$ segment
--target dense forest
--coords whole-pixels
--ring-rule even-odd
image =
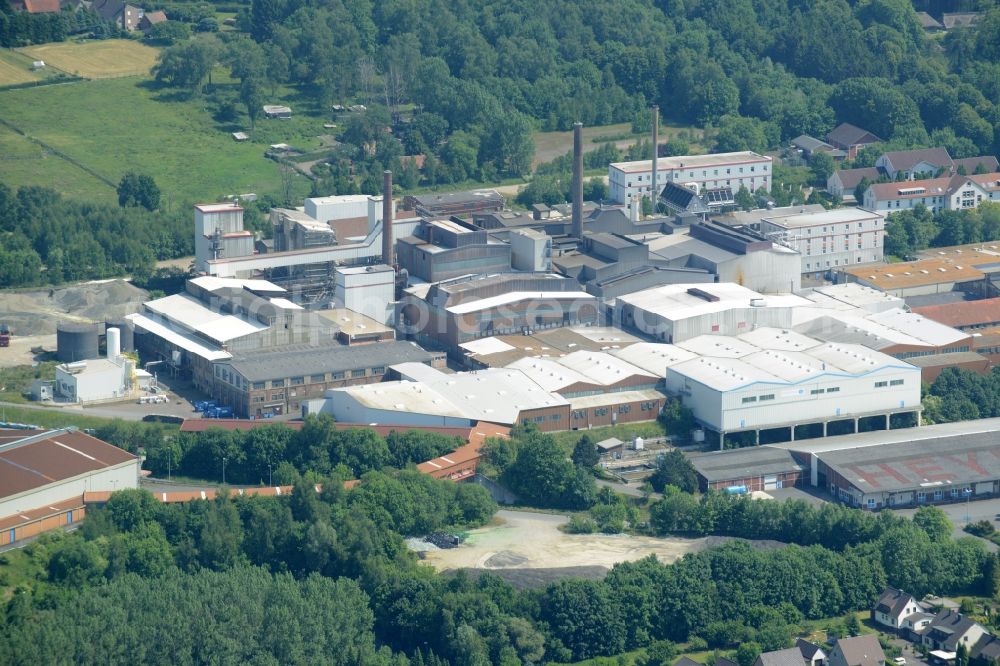
[[[210,92],[222,115],[233,118],[235,104],[243,104],[252,124],[265,91],[285,82],[306,91],[322,115],[336,105],[363,102],[369,110],[348,117],[342,157],[319,169],[321,189],[340,192],[373,190],[383,167],[399,171],[403,187],[522,176],[531,172],[531,130],[568,130],[577,119],[588,126],[625,122],[644,132],[649,126],[648,105],[658,103],[667,121],[711,129],[716,150],[770,150],[804,132],[820,137],[843,120],[867,127],[894,148],[946,145],[955,157],[999,152],[1000,102],[1000,10],[992,0],[968,3],[968,9],[988,11],[973,29],[951,31],[941,39],[927,37],[909,0],[734,0],[638,0],[570,2],[401,0],[369,1],[254,0],[236,24],[251,37],[223,35],[178,44],[165,51],[156,72],[158,80],[200,94]],[[214,62],[227,63],[240,83],[238,93],[215,91],[205,85]],[[422,173],[401,155],[426,155]]]
[[[149,210],[141,206],[119,207],[67,199],[51,188],[32,186],[21,187],[15,192],[0,182],[0,287],[57,284],[67,281],[112,277],[128,274],[140,280],[151,275],[155,261],[193,254],[193,240],[188,209],[171,213]]]
[[[163,663],[515,665],[575,660],[643,647],[651,654],[676,653],[675,642],[731,651],[744,644],[743,652],[787,647],[804,620],[834,617],[869,607],[887,583],[915,592],[996,594],[1000,580],[1000,562],[975,539],[952,540],[950,523],[937,508],[923,508],[913,520],[834,506],[816,508],[804,502],[759,502],[709,492],[700,499],[671,487],[650,509],[650,530],[771,538],[791,545],[761,550],[741,542],[687,556],[669,566],[651,558],[615,567],[603,581],[564,580],[539,589],[517,590],[495,575],[435,574],[403,544],[403,536],[483,525],[497,508],[482,487],[436,480],[413,471],[367,471],[354,489],[344,489],[345,467],[328,475],[296,473],[293,493],[282,497],[241,497],[163,505],[141,490],[117,492],[103,509],[92,510],[77,533],[49,535],[26,548],[27,570],[0,611],[0,654],[4,663]],[[554,446],[551,437],[527,430],[518,432],[508,454],[544,462]],[[10,584],[9,573],[0,563],[0,584]],[[582,449],[573,456],[585,464],[590,454]]]

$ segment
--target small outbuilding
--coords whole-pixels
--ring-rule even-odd
[[[263,109],[264,113],[267,118],[288,119],[292,118],[292,111],[290,107],[278,105],[263,105]]]
[[[232,134],[233,139],[238,142],[243,142],[249,140],[250,137],[247,133],[240,131],[234,132]]]

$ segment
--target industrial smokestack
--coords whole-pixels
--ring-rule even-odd
[[[583,157],[582,134],[582,123],[578,122],[574,123],[573,148],[572,203],[572,236],[578,239],[582,239],[583,191]]]
[[[394,249],[393,226],[393,203],[392,199],[393,193],[392,172],[386,169],[383,174],[383,207],[382,222],[383,226],[382,233],[382,254],[383,262],[389,266],[394,266],[394,258],[393,253]]]
[[[652,110],[652,170],[651,185],[652,191],[651,202],[655,211],[656,205],[659,196],[658,187],[658,122],[659,118],[657,105],[653,105]]]

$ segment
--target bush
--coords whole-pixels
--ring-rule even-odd
[[[988,538],[992,536],[997,532],[990,521],[984,519],[967,525],[964,527],[964,531],[978,537]]]
[[[598,528],[594,520],[586,516],[574,515],[564,528],[564,532],[571,534],[592,534],[596,532]]]

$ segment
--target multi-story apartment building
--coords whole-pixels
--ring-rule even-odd
[[[730,188],[735,194],[742,186],[753,192],[761,188],[770,191],[772,175],[772,158],[749,151],[659,158],[657,164],[658,174],[657,179],[658,189],[662,189],[667,183],[695,184],[699,190]],[[609,164],[609,196],[617,203],[630,204],[636,195],[649,196],[652,189],[652,160],[639,161]]]

